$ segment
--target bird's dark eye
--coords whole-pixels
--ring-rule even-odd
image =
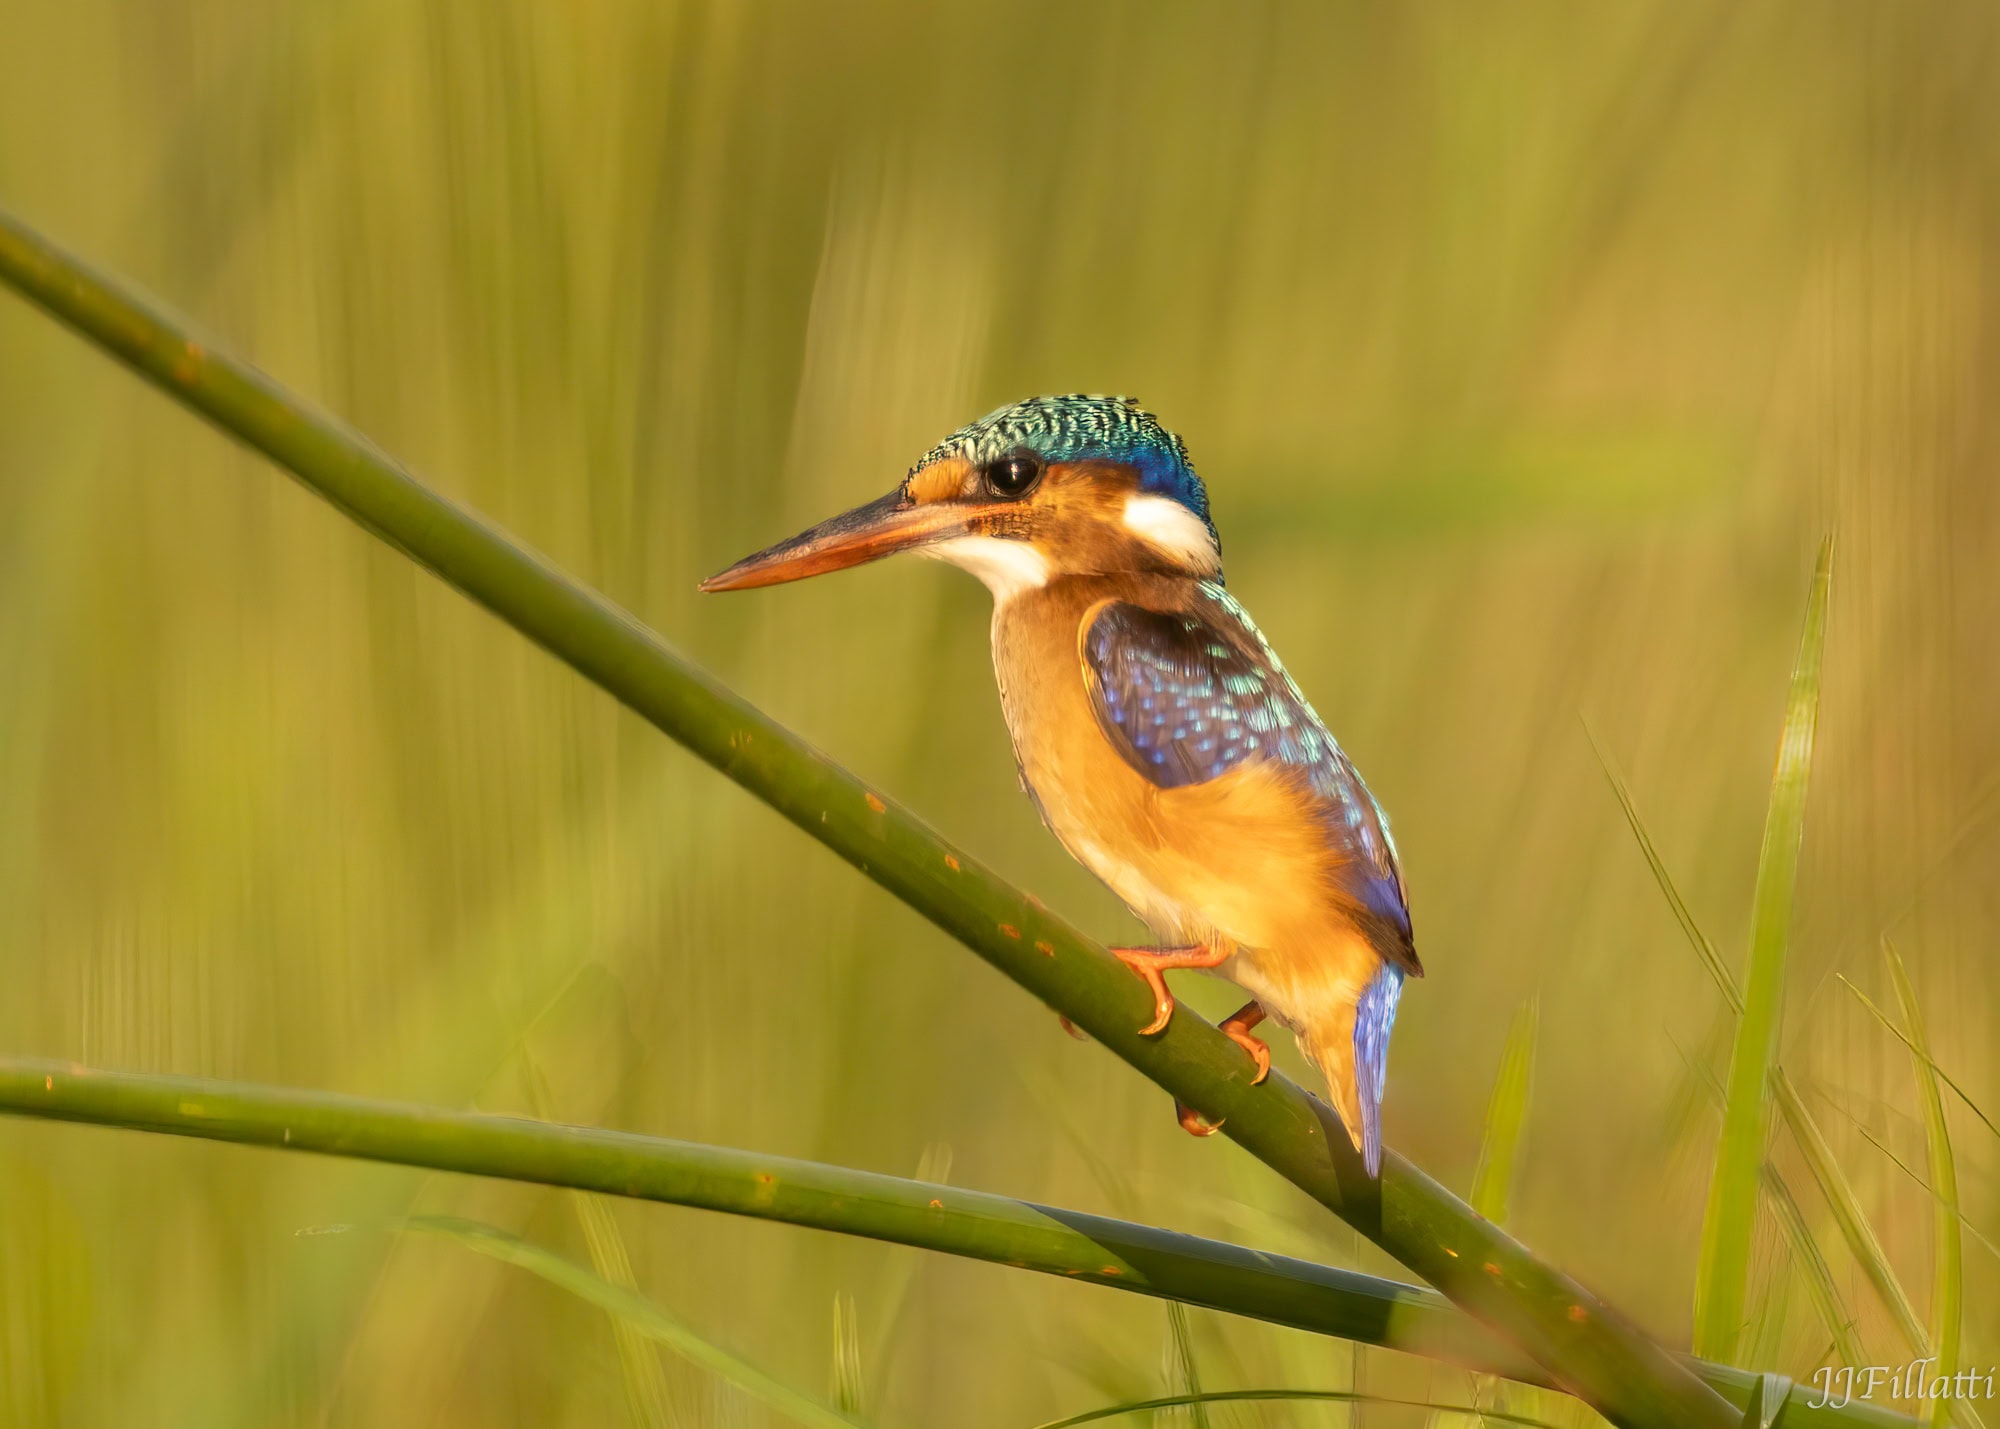
[[[986,485],[994,495],[1006,499],[1017,499],[1027,494],[1037,484],[1043,469],[1041,461],[1034,454],[1027,452],[1015,452],[994,461],[985,468]]]

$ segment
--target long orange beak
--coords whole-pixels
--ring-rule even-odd
[[[745,558],[700,583],[701,592],[718,592],[769,586],[852,567],[965,532],[970,513],[964,506],[949,502],[914,502],[901,487],[885,496],[830,519],[798,535]]]

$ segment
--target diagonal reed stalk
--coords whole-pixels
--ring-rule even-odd
[[[973,1259],[1171,1300],[1455,1364],[1479,1372],[1549,1388],[1553,1377],[1431,1290],[1143,1225],[927,1182],[629,1133],[200,1078],[105,1071],[41,1059],[0,1056],[0,1112],[493,1177],[668,1203],[824,1230]],[[1795,1386],[1784,1421],[1798,1429],[1912,1425],[1911,1420],[1862,1404],[1815,1409],[1811,1390]],[[1758,1392],[1761,1376],[1731,1367],[1689,1360],[1685,1367],[1740,1409]]]
[[[1251,1086],[1249,1065],[1233,1042],[1184,1008],[1161,1035],[1142,1037],[1151,1001],[1125,968],[1083,935],[680,656],[629,615],[422,484],[365,439],[235,358],[215,350],[145,296],[100,274],[0,210],[0,279],[171,396],[286,469],[321,496],[555,655],[839,854],[1236,1141],[1512,1342],[1609,1419],[1641,1429],[1733,1429],[1740,1415],[1626,1317],[1477,1214],[1404,1158],[1386,1155],[1379,1183],[1368,1178],[1332,1112],[1281,1074]]]

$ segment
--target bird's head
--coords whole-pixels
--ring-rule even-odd
[[[1000,601],[1062,575],[1146,572],[1220,581],[1220,548],[1203,487],[1180,440],[1129,398],[1073,395],[1033,398],[1005,407],[955,432],[925,455],[891,492],[744,559],[702,583],[704,592],[768,586],[853,566],[909,550],[962,566],[980,577]]]

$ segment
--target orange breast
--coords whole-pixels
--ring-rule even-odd
[[[1083,614],[1106,595],[1125,595],[1102,578],[1066,578],[1008,601],[994,612],[994,653],[1004,709],[1020,767],[1049,825],[1066,847],[1163,936],[1205,941],[1216,933],[1248,949],[1323,946],[1348,925],[1333,883],[1330,852],[1309,793],[1294,772],[1275,765],[1248,765],[1206,783],[1161,790],[1128,764],[1102,732],[1090,703],[1076,640]]]

